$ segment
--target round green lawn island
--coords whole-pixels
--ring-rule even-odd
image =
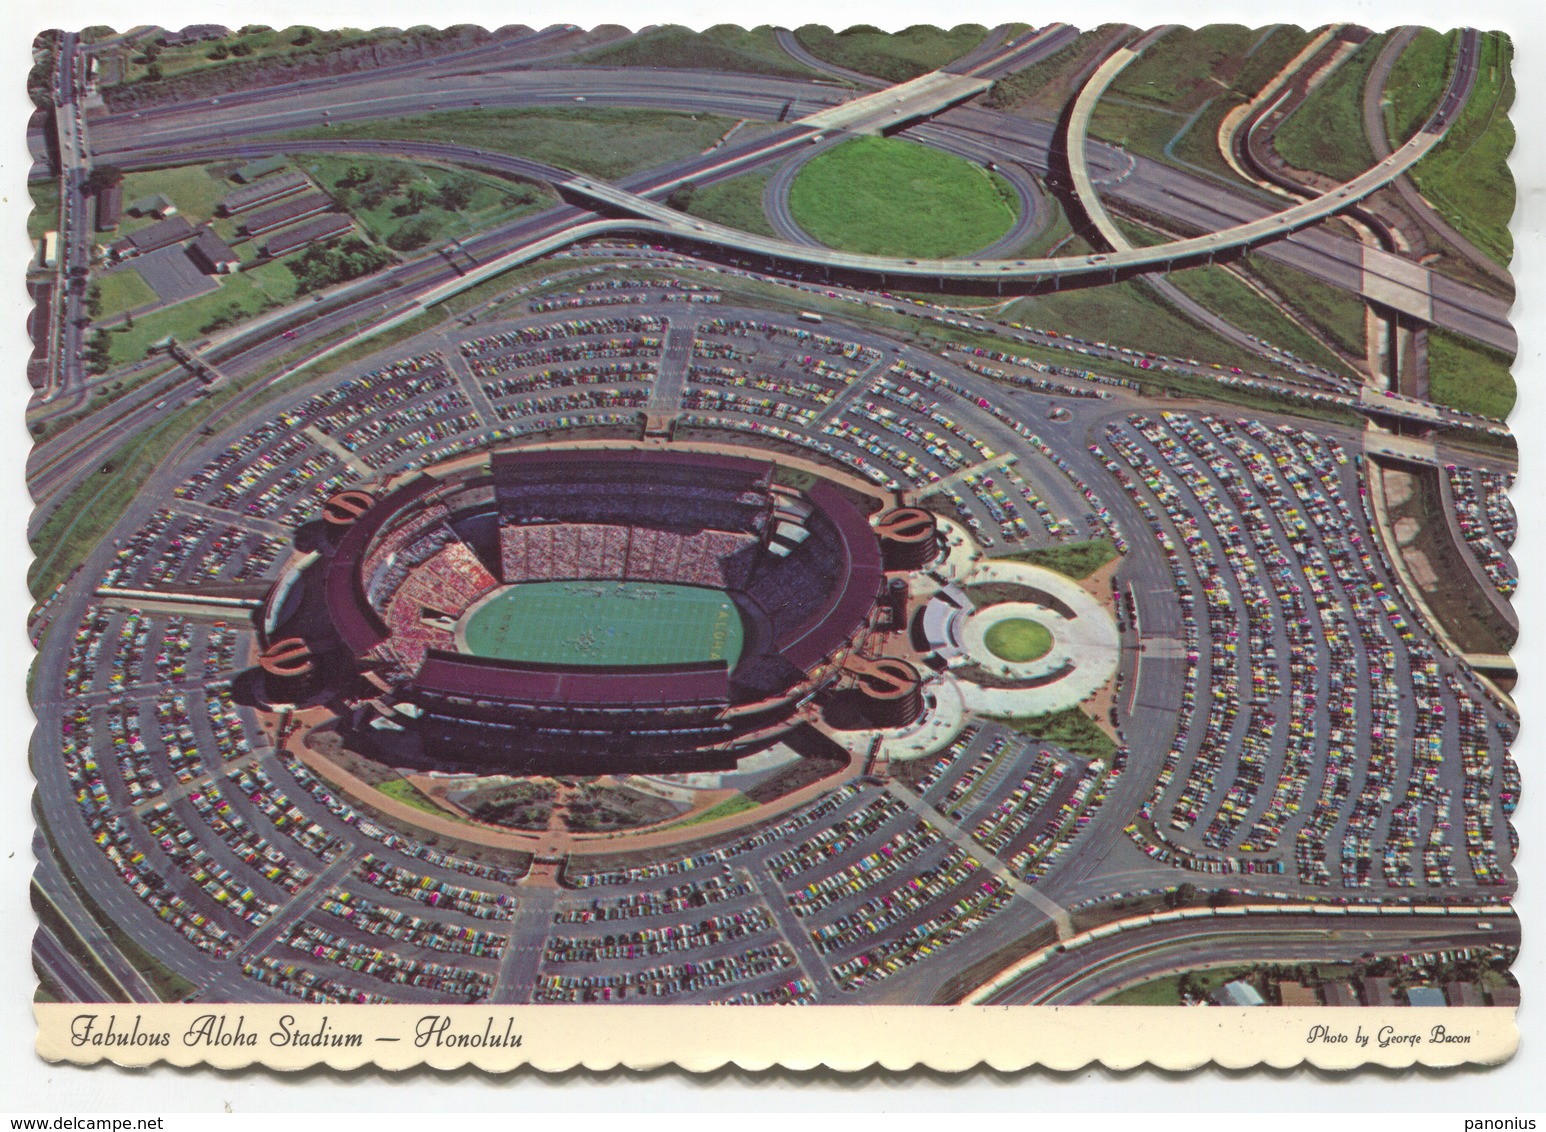
[[[836,250],[881,255],[936,259],[968,255],[994,243],[1006,234],[1019,218],[1019,196],[1004,178],[964,159],[914,142],[889,138],[861,137],[836,146],[812,158],[796,175],[788,193],[791,217],[813,238]]]
[[[1052,649],[1053,637],[1049,630],[1038,622],[1025,618],[1015,617],[998,621],[989,626],[984,635],[984,642],[987,648],[994,656],[1011,663],[1024,663],[1044,657]]]

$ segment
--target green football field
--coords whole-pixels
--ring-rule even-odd
[[[467,649],[478,656],[523,662],[576,665],[640,666],[723,660],[733,667],[742,651],[744,630],[739,612],[725,592],[701,587],[644,582],[566,581],[517,584],[479,608],[466,626]]]

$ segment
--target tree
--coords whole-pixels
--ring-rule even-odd
[[[684,183],[672,192],[667,199],[667,205],[676,211],[685,212],[689,211],[696,192],[695,182],[689,181]]]
[[[300,31],[296,38],[292,41],[292,45],[298,47],[303,47],[312,43],[314,39],[312,30],[308,27],[303,27]]]
[[[88,290],[86,304],[88,313],[92,319],[100,318],[103,304],[100,284],[93,283]]]
[[[160,81],[163,77],[163,70],[159,63],[152,62],[147,69],[145,77],[147,81],[155,82]]]
[[[401,217],[420,214],[429,200],[429,194],[422,185],[414,184],[408,188],[403,201],[393,209],[394,215]]]
[[[437,225],[427,217],[407,222],[399,227],[387,237],[387,246],[398,251],[410,251],[427,245],[435,234]]]
[[[207,54],[208,59],[219,61],[229,58],[231,52],[229,47],[224,42],[217,42]]]
[[[453,178],[442,185],[439,192],[439,205],[448,211],[460,211],[469,203],[475,190],[474,184],[467,178]]]
[[[95,166],[82,184],[83,191],[90,194],[98,193],[108,188],[121,184],[124,178],[122,170],[115,166],[108,164]]]

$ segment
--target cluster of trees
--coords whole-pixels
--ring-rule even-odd
[[[94,375],[105,373],[110,366],[111,345],[107,333],[99,328],[89,340],[85,349],[85,360],[88,371]]]
[[[423,247],[433,240],[440,227],[432,218],[421,217],[401,225],[386,237],[387,246],[398,252],[411,251]]]
[[[543,830],[547,828],[556,794],[552,787],[541,783],[518,782],[499,789],[478,799],[470,808],[471,816],[476,820],[489,824],[520,829]]]
[[[371,274],[392,261],[392,255],[386,249],[368,244],[357,236],[351,236],[339,242],[311,246],[287,265],[298,281],[298,290],[304,293]]]
[[[243,39],[228,43],[221,41],[216,43],[207,54],[208,58],[215,61],[221,61],[233,56],[242,57],[251,55],[253,51],[252,45]]]
[[[105,189],[121,184],[124,178],[122,170],[115,166],[107,164],[95,166],[82,183],[82,190],[88,194],[96,194]]]

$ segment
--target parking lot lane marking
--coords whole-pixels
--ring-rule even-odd
[[[295,537],[295,528],[276,521],[237,512],[224,510],[202,503],[189,500],[177,499],[166,508],[175,514],[211,519],[261,534],[282,538],[288,542]]]
[[[286,930],[308,912],[343,879],[357,862],[361,854],[357,852],[357,843],[350,841],[341,848],[336,859],[304,888],[279,907],[268,920],[231,953],[229,961],[237,965],[244,954],[259,954],[278,940]]]
[[[674,414],[680,412],[696,331],[696,323],[686,326],[675,323],[669,327],[663,344],[657,376],[649,404],[650,411],[665,414]]]
[[[911,792],[890,783],[886,788],[896,799],[902,802],[921,820],[937,829],[1011,888],[1014,894],[1038,908],[1054,922],[1060,939],[1070,938],[1074,933],[1071,918],[1067,910],[1022,881],[999,859],[952,821],[939,813]]]
[[[773,878],[763,859],[759,858],[750,867],[764,903],[772,913],[779,932],[794,953],[798,964],[810,980],[821,988],[822,1001],[840,1000],[840,992],[827,967],[815,950],[799,921],[790,910],[783,891]]]
[[[209,771],[175,787],[164,793],[147,798],[133,805],[133,813],[140,815],[163,803],[169,805],[185,797],[193,791],[205,788],[233,771],[250,768],[260,761],[269,748],[264,748],[222,764],[213,771]],[[153,702],[150,697],[139,697],[136,702],[143,703]]]
[[[479,416],[483,418],[485,427],[493,427],[501,421],[492,403],[487,397],[478,381],[474,378],[460,354],[459,346],[446,339],[440,354],[445,358],[448,371],[456,378],[460,386],[472,402]]]
[[[354,453],[325,433],[317,425],[313,424],[305,427],[300,431],[342,462],[363,479],[368,480],[377,478],[379,473],[367,465]]]
[[[559,891],[552,888],[522,887],[517,900],[517,908],[509,927],[508,940],[500,961],[495,983],[488,999],[489,1004],[509,1004],[532,1001]]]
[[[1015,462],[1017,458],[1014,453],[1004,453],[989,459],[953,472],[930,484],[925,485],[908,493],[911,502],[915,502],[929,495],[961,482],[973,475],[988,473],[1001,466]]]

